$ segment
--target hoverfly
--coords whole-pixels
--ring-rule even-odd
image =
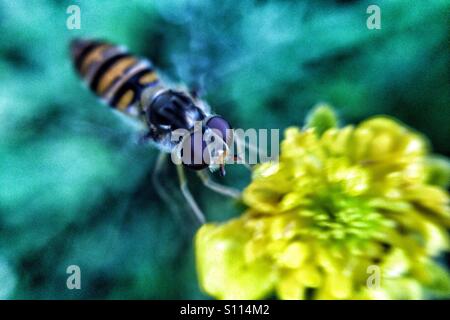
[[[115,45],[104,41],[85,39],[76,39],[71,42],[70,51],[75,68],[90,89],[104,102],[111,107],[145,124],[147,132],[141,139],[153,142],[161,151],[157,161],[154,176],[156,177],[167,155],[177,148],[182,152],[188,150],[191,156],[185,157],[180,153],[180,163],[176,166],[182,194],[185,198],[200,222],[204,223],[204,215],[197,205],[188,188],[183,167],[196,170],[201,180],[205,186],[219,193],[236,198],[240,197],[240,192],[236,189],[219,184],[211,180],[204,169],[208,168],[212,171],[219,168],[221,175],[225,174],[224,164],[229,155],[228,151],[234,143],[230,124],[223,117],[211,113],[209,105],[195,94],[181,87],[172,87],[164,83],[158,75],[152,63],[148,60],[130,54],[124,47]],[[217,149],[211,154],[205,151],[206,146],[204,142],[197,144],[193,143],[193,137],[199,130],[202,134],[210,133],[222,143],[223,148]],[[172,140],[173,132],[180,129],[186,130],[188,134],[176,141]],[[156,189],[160,188],[158,179],[155,179]],[[210,158],[204,155],[209,154]]]

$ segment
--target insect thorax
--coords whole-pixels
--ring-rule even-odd
[[[141,99],[146,121],[149,127],[151,137],[155,142],[160,143],[162,148],[169,150],[175,146],[176,142],[171,140],[171,133],[178,129],[193,130],[194,126],[196,122],[204,120],[206,116],[203,110],[196,105],[191,97],[186,93],[160,87],[158,88],[150,88],[142,93]]]

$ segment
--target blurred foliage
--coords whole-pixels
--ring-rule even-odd
[[[230,119],[235,128],[284,128],[302,123],[307,111],[320,100],[334,105],[344,122],[355,122],[374,114],[386,113],[428,135],[436,153],[449,154],[450,93],[448,89],[449,69],[447,12],[450,8],[449,1],[266,1],[249,0],[237,1],[142,0],[118,1],[20,0],[0,2],[0,138],[0,298],[202,298],[196,279],[191,238],[196,229],[178,192],[172,167],[167,179],[178,207],[175,215],[154,193],[150,178],[157,152],[150,147],[136,145],[136,132],[132,126],[100,103],[80,82],[72,69],[67,50],[70,39],[79,36],[104,38],[127,46],[134,52],[152,59],[168,76],[204,90],[214,110]],[[226,220],[240,211],[235,204],[200,187],[199,181],[192,181],[191,188],[210,221]],[[375,2],[382,9],[382,30],[366,29],[366,7]],[[82,290],[66,290],[66,267],[72,264],[80,265],[82,274]],[[224,183],[243,188],[250,178],[244,169],[231,167]],[[68,30],[66,8],[77,3],[81,9],[81,30]]]

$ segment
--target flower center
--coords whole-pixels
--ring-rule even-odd
[[[323,240],[344,241],[362,241],[370,239],[378,232],[384,221],[383,216],[374,210],[362,196],[357,197],[348,195],[336,188],[327,190],[314,196],[311,206],[311,226],[310,233],[316,237]]]

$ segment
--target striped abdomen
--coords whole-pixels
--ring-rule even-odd
[[[90,88],[109,105],[122,111],[133,105],[139,100],[144,89],[150,87],[158,87],[159,81],[156,73],[152,65],[149,61],[138,58],[128,53],[124,48],[101,41],[78,39],[71,42],[71,51],[72,57],[75,67]]]

